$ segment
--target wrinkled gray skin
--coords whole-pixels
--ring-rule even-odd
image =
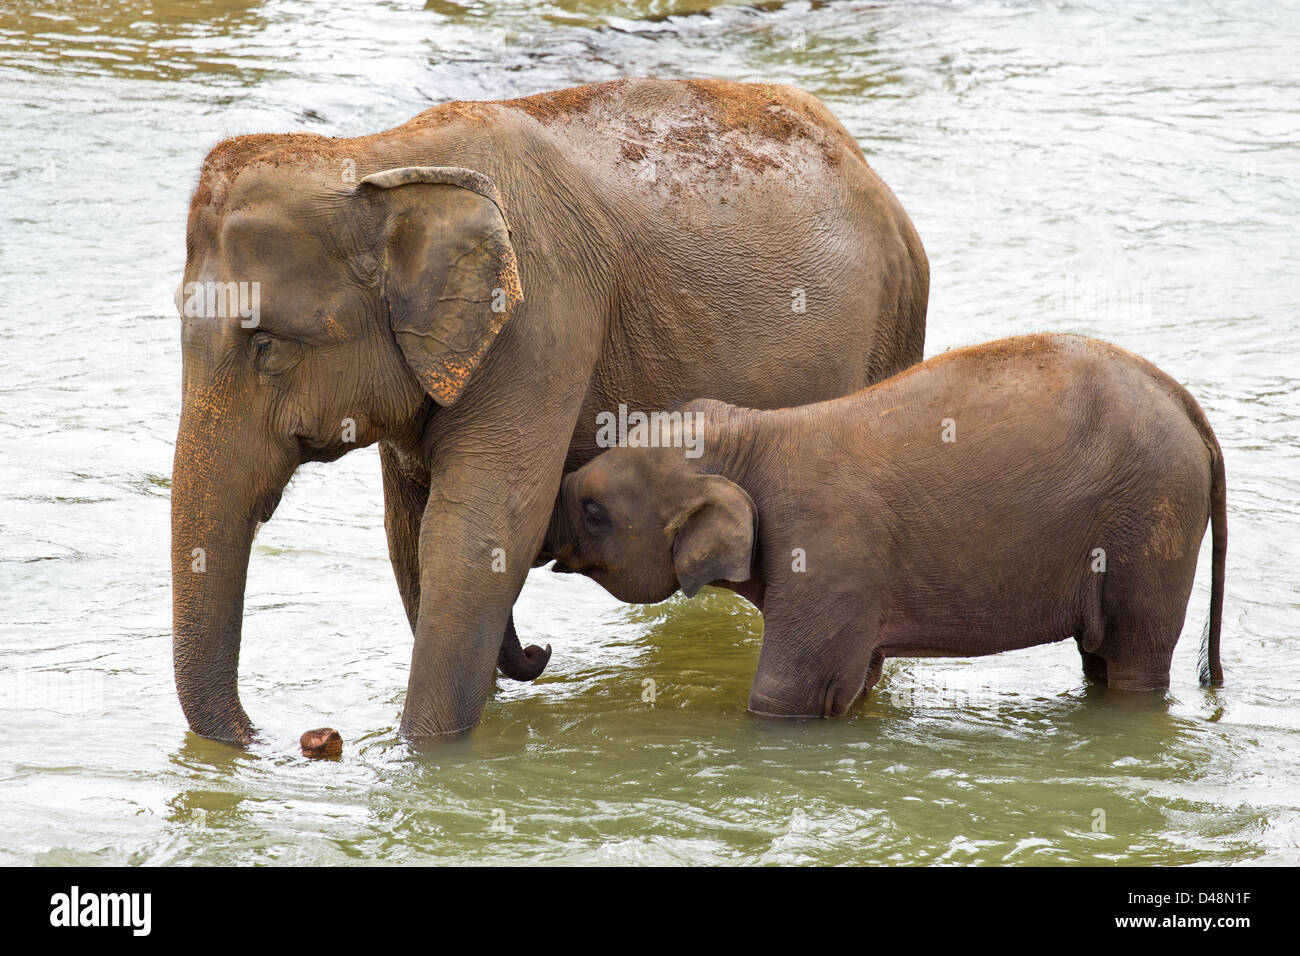
[[[301,462],[333,460],[355,448],[379,442],[390,555],[415,642],[401,732],[410,738],[453,733],[477,724],[498,667],[520,678],[538,674],[550,649],[518,647],[510,611],[542,541],[562,475],[595,455],[596,414],[619,406],[655,411],[704,392],[757,407],[777,407],[849,392],[921,360],[928,284],[926,256],[908,218],[841,126],[815,98],[785,87],[645,80],[605,84],[504,102],[439,105],[395,130],[351,140],[299,135],[244,136],[219,144],[206,159],[189,215],[184,283],[260,282],[257,327],[202,311],[182,318],[183,388],[172,490],[174,661],[178,694],[190,728],[207,737],[246,742],[255,733],[236,688],[250,542]]]
[[[885,657],[974,656],[1075,638],[1088,679],[1122,690],[1158,690],[1168,687],[1171,654],[1180,635],[1207,521],[1214,527],[1211,609],[1202,655],[1202,683],[1222,684],[1219,651],[1226,539],[1223,455],[1204,414],[1187,390],[1141,358],[1105,343],[1077,336],[1026,336],[950,352],[850,397],[800,408],[759,412],[707,400],[688,403],[684,410],[703,415],[703,456],[692,460],[675,447],[612,449],[565,477],[544,547],[559,571],[584,572],[625,602],[663,601],[680,587],[689,597],[709,582],[743,594],[764,612],[764,639],[748,707],[759,714],[838,716],[877,682]]]

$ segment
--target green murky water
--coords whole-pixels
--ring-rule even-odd
[[[1250,2],[1014,3],[798,3],[716,8],[703,1],[603,3],[126,2],[0,4],[0,595],[0,861],[12,863],[460,862],[1178,863],[1300,860],[1299,656],[1300,474],[1297,338],[1300,88],[1294,66],[1300,10]],[[472,739],[420,755],[396,738],[411,644],[385,550],[375,450],[301,472],[252,555],[241,677],[244,702],[268,741],[244,753],[188,735],[171,686],[167,495],[181,368],[171,296],[184,261],[184,212],[204,151],[226,134],[303,128],[342,136],[382,129],[440,100],[511,96],[621,75],[714,76],[792,82],[828,100],[912,215],[930,253],[934,276],[928,351],[1036,329],[1092,332],[1142,353],[1188,384],[1205,405],[1227,452],[1231,527],[1224,644],[1228,686],[1212,693],[1195,686],[1195,645],[1208,605],[1208,545],[1167,700],[1127,707],[1085,691],[1072,644],[971,661],[892,661],[876,694],[843,722],[767,723],[744,712],[762,626],[748,605],[719,592],[649,608],[621,607],[588,581],[534,572],[516,610],[521,630],[556,653],[537,684],[501,686]],[[298,732],[328,722],[348,740],[340,763],[310,763],[295,753]]]

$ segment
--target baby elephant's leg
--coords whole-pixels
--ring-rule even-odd
[[[1103,686],[1107,685],[1107,663],[1105,658],[1097,654],[1084,650],[1080,643],[1079,651],[1081,658],[1085,679],[1091,683]]]
[[[1111,689],[1134,691],[1159,691],[1169,688],[1172,655],[1182,626],[1182,619],[1175,621],[1118,621],[1107,630],[1108,647],[1104,649],[1106,684]]]
[[[1095,652],[1105,660],[1106,683],[1109,688],[1130,691],[1160,691],[1168,688],[1172,655],[1182,630],[1195,572],[1197,550],[1189,544],[1185,553],[1168,560],[1145,554],[1131,566],[1113,563],[1108,571],[1103,594],[1104,636]]]
[[[839,716],[845,714],[868,685],[879,679],[880,666],[873,651],[878,621],[864,614],[842,624],[828,621],[820,614],[782,614],[770,608],[765,616],[763,644],[747,707],[754,713],[773,716]]]

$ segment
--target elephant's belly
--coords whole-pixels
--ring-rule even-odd
[[[1010,651],[1068,639],[1074,636],[1074,623],[1055,600],[1009,606],[989,603],[955,614],[951,608],[929,611],[912,607],[898,607],[885,613],[877,647],[888,657],[974,657]]]

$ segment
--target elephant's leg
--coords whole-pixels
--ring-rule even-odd
[[[868,670],[861,691],[861,695],[866,695],[874,688],[881,678],[883,671],[884,654],[879,650],[871,652]]]
[[[837,716],[845,714],[871,682],[878,680],[882,658],[875,649],[879,617],[869,613],[845,614],[843,601],[827,602],[831,610],[823,612],[811,611],[802,602],[795,608],[784,602],[771,604],[765,616],[763,643],[748,703],[750,712],[771,716]]]
[[[400,454],[386,443],[380,443],[380,449],[385,505],[385,523],[390,559],[412,632],[416,632],[420,595],[418,546],[419,530],[429,493],[428,480],[415,469],[404,466]],[[499,652],[498,667],[506,677],[521,681],[533,680],[543,672],[551,655],[550,644],[543,648],[533,644],[524,649],[519,642],[511,613]]]
[[[407,616],[413,633],[416,629],[420,599],[419,532],[429,493],[428,477],[417,468],[404,462],[399,452],[386,442],[381,442],[379,447],[383,481],[385,515],[384,521],[390,559]]]
[[[412,664],[402,728],[404,735],[418,737],[454,733],[477,725],[493,684],[493,677],[513,606],[543,539],[557,492],[578,408],[528,407],[526,417],[516,402],[482,400],[476,404],[464,402],[439,411],[427,440],[431,463],[430,492],[420,531],[420,597]]]
[[[1168,689],[1173,651],[1183,623],[1182,615],[1175,615],[1175,620],[1168,620],[1112,618],[1108,622],[1106,640],[1101,652],[1105,656],[1106,684],[1111,689],[1138,691],[1162,691]]]
[[[1103,686],[1107,685],[1107,664],[1105,659],[1100,655],[1084,650],[1080,642],[1079,651],[1082,661],[1082,665],[1085,678],[1088,682]]]
[[[1106,687],[1134,691],[1164,691],[1169,686],[1172,655],[1184,624],[1186,607],[1193,583],[1195,552],[1190,550],[1186,556],[1176,561],[1161,563],[1150,561],[1131,571],[1112,565],[1108,572],[1103,598],[1104,636],[1095,652],[1106,661]]]

